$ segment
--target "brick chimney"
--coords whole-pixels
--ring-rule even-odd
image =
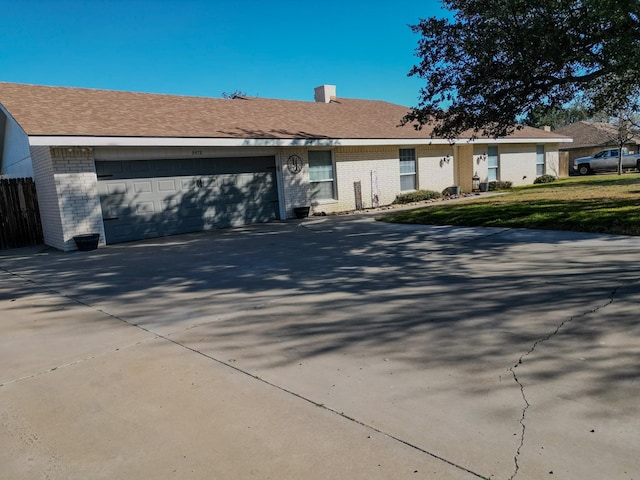
[[[551,132],[551,126],[547,125],[543,125],[545,126],[542,126],[542,130],[544,130],[546,132]]]
[[[326,103],[330,103],[330,101],[336,99],[336,85],[322,85],[314,89],[314,96],[315,102]]]

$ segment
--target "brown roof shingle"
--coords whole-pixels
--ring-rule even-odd
[[[601,122],[596,122],[580,121],[561,127],[554,132],[574,139],[573,143],[560,144],[560,147],[565,149],[603,146],[611,146],[617,144],[616,138],[618,133],[616,126],[609,123]],[[632,137],[629,143],[640,143],[640,138],[636,137]]]
[[[212,98],[74,88],[40,86],[0,82],[0,103],[30,136],[152,137],[194,138],[299,139],[428,139],[431,129],[416,130],[410,125],[399,127],[400,121],[409,108],[382,101],[338,98],[335,102],[323,103],[255,98],[218,99]],[[560,138],[555,134],[527,127],[512,134],[513,138]]]

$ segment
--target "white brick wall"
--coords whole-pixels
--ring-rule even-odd
[[[377,177],[378,205],[391,204],[400,190],[400,178],[398,149],[393,147],[339,147],[334,150],[334,159],[336,167],[337,193],[337,202],[330,204],[322,204],[313,208],[330,212],[353,210],[356,206],[354,183],[359,181],[361,185],[362,204],[364,208],[370,208],[373,204],[372,172],[375,171]]]
[[[537,144],[522,144],[504,145],[498,146],[499,162],[499,178],[503,181],[511,181],[516,186],[532,184],[537,176],[536,159],[537,159],[536,148]],[[558,145],[553,145],[545,144],[545,165],[546,173],[553,175],[558,176],[559,166],[559,160]],[[486,157],[487,149],[486,145],[474,146],[474,166],[477,170],[482,182],[486,181],[488,172]]]
[[[480,182],[488,182],[488,172],[487,149],[487,145],[481,145],[479,146],[474,146],[473,153],[473,159],[474,173],[477,173],[480,179]]]
[[[373,198],[372,171],[377,178],[378,206],[391,204],[400,192],[399,146],[372,146],[370,147],[336,147],[333,151],[337,192],[337,199],[315,201],[311,203],[312,211],[329,213],[353,210],[356,206],[354,183],[359,181],[361,185],[362,202],[365,209],[372,207],[374,202]],[[417,164],[417,188],[440,191],[454,184],[454,169],[453,148],[446,146],[420,146],[416,148]],[[282,149],[280,156],[282,162],[286,209],[288,218],[293,216],[293,207],[310,204],[310,192],[307,149]],[[304,169],[299,175],[292,175],[286,168],[286,159],[293,154],[298,154],[304,160]],[[445,161],[449,154],[449,162]]]
[[[419,177],[418,184],[418,188],[424,190],[432,190],[440,192],[454,184],[454,168],[455,164],[453,148],[440,146],[434,147],[422,146],[417,149],[418,161],[418,173]]]
[[[281,193],[284,195],[284,206],[286,218],[294,218],[293,208],[297,207],[310,206],[310,191],[307,149],[302,148],[290,149],[279,149],[276,159],[277,166],[282,173],[283,188]],[[287,166],[288,157],[293,155],[297,155],[302,159],[303,165],[302,171],[296,174],[290,172]]]
[[[73,149],[59,148],[53,150],[53,161],[56,187],[60,201],[60,208],[63,230],[64,250],[71,250],[76,248],[72,236],[90,233],[100,233],[100,243],[104,245],[104,234],[101,208],[97,186],[97,178],[93,154],[90,149]]]
[[[73,236],[88,233],[100,233],[104,245],[103,221],[97,186],[94,157],[105,160],[127,160],[163,156],[170,158],[188,158],[193,154],[192,149],[173,149],[161,148],[151,149],[99,148],[95,152],[88,148],[65,148],[31,147],[30,152],[34,167],[34,174],[39,200],[45,243],[61,250],[75,250]],[[338,212],[356,209],[354,182],[361,182],[362,201],[365,208],[373,207],[372,171],[377,174],[378,206],[390,204],[400,192],[399,146],[343,147],[333,148],[337,194],[336,200],[316,201],[312,206],[314,212]],[[311,205],[307,147],[291,148],[206,149],[205,156],[230,156],[275,155],[279,178],[279,190],[286,217],[291,219],[294,207]],[[480,176],[481,181],[487,181],[486,144],[463,149],[441,146],[416,146],[417,168],[417,188],[439,191],[456,184],[456,162],[465,161],[465,173],[470,168]],[[536,144],[500,145],[500,179],[512,181],[516,185],[532,183],[536,175]],[[558,145],[545,145],[547,172],[555,175],[558,167]],[[287,169],[287,160],[291,154],[300,156],[303,162],[303,170],[296,175]],[[454,153],[459,156],[464,153],[465,159],[454,158]]]
[[[327,213],[354,210],[356,205],[354,189],[354,182],[361,181],[362,201],[365,208],[372,207],[372,170],[377,174],[379,205],[391,204],[400,191],[399,146],[373,146],[369,147],[337,147],[333,149],[337,195],[335,200],[312,201],[312,211]],[[472,176],[477,173],[481,182],[486,182],[488,173],[487,145],[462,145],[457,147],[439,146],[416,146],[417,166],[417,189],[441,191],[458,183],[466,190],[472,190]],[[284,192],[287,216],[293,217],[293,206],[309,205],[309,182],[307,149],[282,149],[279,157],[283,163]],[[503,145],[499,146],[500,164],[500,179],[512,181],[514,185],[531,184],[536,177],[536,144]],[[292,175],[286,168],[286,160],[290,154],[298,154],[304,160],[304,169],[299,175]],[[558,159],[557,146],[545,145],[547,170],[550,174],[557,169]]]
[[[90,149],[36,147],[32,147],[31,152],[34,163],[34,173],[40,208],[43,227],[44,239],[46,244],[65,251],[77,249],[72,236],[89,233],[101,233],[100,243],[104,245],[104,235],[101,210],[97,188],[97,179],[93,157]]]
[[[500,172],[499,174],[500,180],[512,181],[514,186],[524,185],[533,183],[536,177],[536,151],[535,146],[513,145],[501,145],[498,150],[500,157]]]
[[[30,148],[34,169],[34,175],[45,244],[59,249],[64,250],[64,244],[61,219],[52,158],[49,147],[43,146],[39,146]]]

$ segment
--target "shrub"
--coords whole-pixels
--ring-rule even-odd
[[[533,183],[536,184],[550,183],[556,181],[557,177],[548,174],[544,174],[536,178]]]
[[[397,195],[393,203],[396,204],[404,204],[434,199],[440,198],[442,196],[439,192],[428,190],[419,190],[411,192]]]
[[[510,181],[493,181],[489,182],[489,191],[506,190],[508,190],[512,188],[512,182]]]

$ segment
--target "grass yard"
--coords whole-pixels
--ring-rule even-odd
[[[561,179],[552,183],[518,187],[503,195],[455,203],[435,203],[414,209],[386,214],[377,219],[388,222],[441,225],[505,227],[558,230],[565,230],[639,236],[640,232],[640,174],[626,174],[622,175],[602,175]]]

